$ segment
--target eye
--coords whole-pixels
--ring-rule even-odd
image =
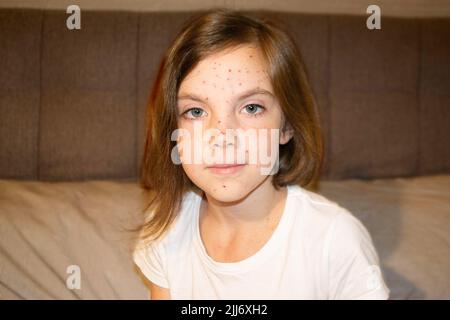
[[[243,109],[244,113],[247,113],[251,115],[255,115],[259,114],[263,112],[265,108],[262,106],[258,104],[247,104]]]
[[[182,114],[183,116],[189,119],[194,119],[199,118],[205,115],[206,113],[203,109],[195,107],[187,110]]]

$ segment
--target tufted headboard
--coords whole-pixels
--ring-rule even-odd
[[[0,9],[0,178],[40,180],[136,179],[143,148],[145,124],[144,116],[151,85],[163,53],[182,23],[191,14],[184,12],[132,12],[82,11],[82,29],[71,31],[66,28],[67,15],[64,11],[11,9]],[[366,29],[366,16],[318,15],[258,11],[257,13],[271,17],[288,28],[302,52],[318,103],[325,142],[325,155],[322,178],[326,180],[411,176],[450,172],[450,19],[436,18],[431,19],[382,17],[382,30]]]

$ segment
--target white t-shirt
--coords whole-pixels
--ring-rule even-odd
[[[136,249],[133,254],[134,261],[148,279],[161,287],[170,288],[171,299],[388,299],[390,291],[385,284],[379,265],[378,256],[368,232],[361,222],[346,209],[320,195],[297,185],[289,185],[285,209],[275,230],[269,239],[258,252],[241,261],[228,263],[214,261],[207,253],[199,233],[199,211],[202,197],[192,191],[185,194],[182,203],[181,211],[167,233],[161,238],[140,249]]]

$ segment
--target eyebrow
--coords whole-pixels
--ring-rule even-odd
[[[238,99],[238,101],[257,94],[263,94],[268,95],[274,97],[274,94],[267,90],[259,88],[252,88],[241,93],[237,99]],[[201,102],[205,102],[205,100],[198,96],[192,93],[184,93],[177,96],[178,100],[189,99],[195,101]]]

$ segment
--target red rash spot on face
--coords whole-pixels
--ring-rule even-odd
[[[230,80],[228,77],[227,80]]]
[[[231,72],[231,69],[228,69],[228,72]]]
[[[239,86],[241,86],[241,83],[239,83]]]
[[[239,69],[238,72],[241,72]]]

